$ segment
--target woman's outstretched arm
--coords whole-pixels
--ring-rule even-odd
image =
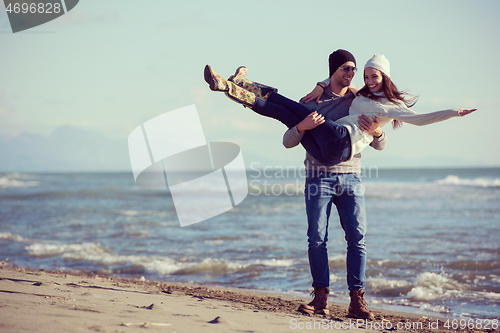
[[[448,119],[454,117],[464,116],[473,112],[477,109],[466,110],[460,109],[453,109],[445,110],[422,114],[405,112],[399,112],[402,111],[406,111],[401,109],[396,111],[392,110],[389,115],[391,118],[395,119],[415,125],[420,126],[428,125],[434,123],[443,121]]]

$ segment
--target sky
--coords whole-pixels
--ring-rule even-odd
[[[74,9],[53,21],[22,32],[12,33],[4,7],[0,5],[0,138],[3,152],[27,135],[43,140],[63,128],[112,142],[122,154],[119,163],[101,157],[100,168],[107,163],[110,169],[129,170],[127,138],[132,131],[146,121],[164,113],[195,103],[207,141],[227,141],[240,145],[246,167],[301,166],[304,158],[304,150],[301,146],[286,150],[282,145],[282,136],[286,129],[281,123],[258,115],[226,98],[224,94],[210,91],[203,78],[204,65],[209,64],[223,77],[231,76],[238,66],[245,65],[249,70],[248,79],[277,87],[284,96],[297,100],[312,90],[317,82],[328,77],[328,54],[340,48],[353,52],[360,70],[373,54],[384,54],[391,62],[391,77],[397,87],[419,97],[413,110],[422,113],[452,108],[478,108],[475,114],[423,127],[408,124],[395,131],[389,126],[384,127],[390,141],[382,152],[367,148],[363,151],[362,165],[386,167],[500,166],[499,94],[500,60],[500,2],[496,0],[361,1],[188,1],[150,0],[145,2],[81,0]],[[352,82],[363,86],[361,69]],[[75,155],[75,165],[67,164],[65,170],[79,170]],[[60,143],[71,151],[72,139]],[[91,167],[93,156],[78,156],[87,159]],[[16,164],[12,164],[9,171],[16,171]],[[32,155],[29,149],[23,154]]]

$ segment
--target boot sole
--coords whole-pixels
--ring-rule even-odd
[[[369,316],[361,316],[354,314],[356,313],[349,312],[347,316],[348,318],[359,319],[365,319],[373,321],[374,320],[374,316],[373,315]]]
[[[329,315],[330,313],[328,309],[324,309],[320,310],[316,310],[315,309],[314,314],[326,315]]]
[[[308,309],[304,307],[299,306],[298,310],[297,311],[310,315],[318,314],[323,315],[329,315],[329,311],[328,309],[312,310]]]

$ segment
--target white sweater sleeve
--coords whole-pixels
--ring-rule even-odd
[[[451,109],[433,112],[424,114],[420,114],[410,109],[403,105],[399,104],[400,105],[391,105],[387,113],[388,117],[405,122],[415,125],[421,126],[443,121],[450,118],[459,116],[459,109]]]

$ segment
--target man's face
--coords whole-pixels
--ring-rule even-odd
[[[348,61],[341,65],[335,72],[332,76],[332,80],[336,82],[343,87],[347,87],[350,86],[352,80],[355,74],[355,63],[351,61]]]

